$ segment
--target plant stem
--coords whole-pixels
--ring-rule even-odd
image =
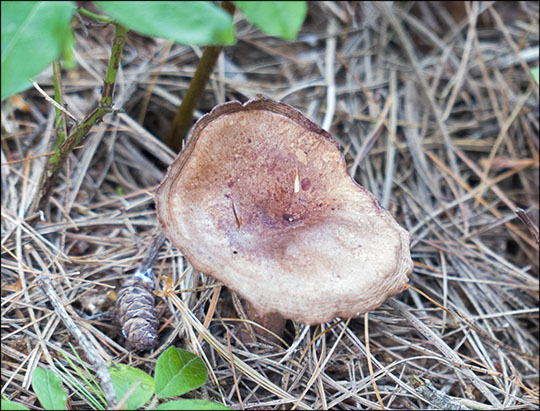
[[[55,128],[57,131],[57,139],[55,147],[55,151],[58,150],[59,146],[63,143],[67,134],[67,126],[65,117],[62,112],[58,107],[55,107],[56,116],[55,117]],[[57,103],[61,105],[63,104],[63,98],[60,87],[60,81],[61,68],[59,63],[54,61],[53,66],[54,94],[54,98]]]
[[[127,37],[127,28],[117,23],[115,25],[115,31],[111,54],[105,80],[99,105],[103,107],[112,107],[112,96],[115,82],[118,71],[120,65],[123,48]]]
[[[174,117],[171,131],[166,142],[166,144],[174,150],[179,151],[181,144],[187,133],[191,125],[194,110],[200,99],[216,63],[222,48],[221,46],[207,46],[204,50],[203,54],[198,64],[196,72],[191,81],[188,89],[182,100],[182,102]]]
[[[101,97],[99,103],[69,135],[67,138],[56,145],[54,153],[47,163],[40,182],[40,189],[31,206],[28,215],[32,217],[39,210],[45,210],[62,166],[74,147],[78,146],[93,126],[101,122],[104,116],[108,113],[112,111],[112,96],[115,82],[121,58],[123,47],[125,43],[127,34],[127,29],[123,26],[119,24],[115,24],[115,31],[111,55]]]
[[[195,73],[180,106],[175,114],[169,135],[167,136],[166,143],[169,147],[176,151],[180,150],[182,146],[182,142],[191,126],[193,116],[193,112],[199,101],[211,75],[223,47],[221,46],[207,46],[204,50],[203,54],[199,62]],[[229,14],[233,15],[236,7],[229,1],[223,1],[221,5]]]
[[[62,95],[60,89],[60,80],[59,78],[61,71],[60,65],[57,61],[53,63],[53,71],[54,91],[54,95],[55,101],[59,104],[63,104]],[[56,115],[55,118],[55,127],[59,128],[60,124],[59,121],[61,117],[61,111],[57,108],[55,108]]]
[[[79,7],[78,9],[77,7],[77,12],[85,16],[101,22],[109,24],[113,24],[114,20],[110,18],[103,16],[98,15],[83,8]]]

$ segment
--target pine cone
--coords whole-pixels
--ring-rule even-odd
[[[149,285],[132,276],[131,278],[125,281],[121,288],[116,301],[116,321],[121,326],[123,335],[126,339],[128,349],[136,351],[145,351],[153,349],[158,341],[157,334],[157,330],[159,323],[154,305],[155,301]]]

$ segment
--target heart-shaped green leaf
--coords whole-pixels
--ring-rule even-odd
[[[198,357],[190,352],[172,346],[160,355],[156,363],[155,374],[156,393],[159,398],[167,398],[182,395],[189,391],[202,385],[206,381],[207,375],[207,370],[202,360]]]
[[[54,372],[39,367],[34,370],[32,377],[32,387],[40,402],[43,407],[48,410],[66,410],[67,395],[62,388],[62,381]]]
[[[74,2],[48,1],[32,1],[26,2],[2,1],[1,26],[1,100],[31,87],[30,79],[38,75],[64,52],[70,49],[73,42],[73,36],[70,24],[74,10]]]
[[[307,7],[306,1],[232,1],[246,16],[248,20],[260,28],[266,34],[279,37],[287,40],[291,40],[295,39],[302,25],[306,15]]]
[[[164,403],[155,408],[159,411],[170,410],[231,410],[231,409],[221,404],[205,400],[195,399],[190,399],[188,400],[179,400],[171,401]]]
[[[0,408],[2,411],[6,410],[17,411],[28,411],[28,408],[24,406],[21,404],[7,400],[2,399],[1,401]]]
[[[108,368],[111,375],[111,380],[117,396],[117,401],[121,401],[124,397],[140,379],[140,382],[136,389],[130,394],[125,405],[130,410],[135,410],[139,408],[151,398],[155,390],[154,382],[152,378],[142,370],[127,365],[110,363]]]
[[[178,2],[162,1],[138,1],[134,2],[114,1],[95,1],[94,3],[102,10],[128,28],[148,36],[153,36],[168,39],[181,44],[216,45],[234,44],[235,40],[232,17],[224,10],[209,1],[182,1]]]

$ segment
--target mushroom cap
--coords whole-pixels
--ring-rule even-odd
[[[413,267],[410,251],[411,237],[369,191],[356,183],[347,173],[344,157],[332,136],[289,105],[264,98],[257,98],[244,104],[234,101],[217,106],[193,126],[185,147],[170,167],[155,196],[158,218],[168,238],[196,269],[215,278],[249,301],[260,314],[279,313],[285,318],[308,324],[327,322],[336,317],[354,317],[376,308],[389,297],[404,290]]]

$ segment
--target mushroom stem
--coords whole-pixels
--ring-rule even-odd
[[[258,313],[251,303],[246,300],[243,300],[243,305],[248,319],[265,328],[257,327],[253,327],[255,335],[260,336],[272,342],[279,344],[279,340],[276,336],[283,338],[284,328],[287,320],[278,313],[271,313],[263,315],[258,314]],[[253,340],[253,336],[245,326],[241,328],[240,335],[241,340],[245,342],[256,342]],[[265,330],[271,331],[271,333]]]

